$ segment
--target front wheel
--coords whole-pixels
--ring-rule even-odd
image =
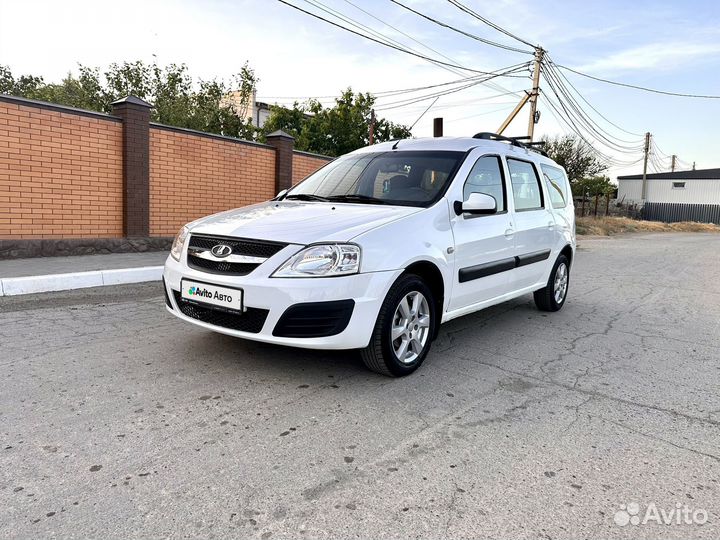
[[[430,348],[436,316],[434,299],[428,286],[416,275],[409,274],[400,277],[392,286],[381,307],[369,345],[361,351],[361,356],[366,366],[371,370],[384,375],[396,377],[407,375],[416,370],[424,360]]]
[[[534,292],[534,298],[537,308],[543,311],[554,312],[561,309],[566,299],[569,285],[569,261],[565,255],[560,255],[556,261],[551,272],[547,285],[545,287]]]

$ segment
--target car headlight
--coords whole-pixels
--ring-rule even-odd
[[[187,226],[183,226],[175,237],[170,253],[175,260],[180,261],[182,249],[189,233]]]
[[[349,244],[321,244],[307,247],[286,261],[273,273],[272,277],[328,277],[354,274],[359,272],[360,264],[360,246]]]

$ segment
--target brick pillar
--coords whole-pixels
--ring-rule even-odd
[[[276,160],[275,194],[292,186],[293,168],[293,160],[294,138],[290,135],[280,130],[278,130],[266,136],[267,144],[275,148]]]
[[[112,103],[112,113],[123,120],[123,156],[124,236],[129,237],[150,237],[150,204],[149,198],[150,186],[150,173],[149,169],[150,157],[149,140],[150,104],[134,96],[129,96]]]

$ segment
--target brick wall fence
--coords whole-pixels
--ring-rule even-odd
[[[301,181],[319,168],[318,166],[319,160],[325,160],[322,162],[323,166],[327,162],[328,158],[314,154],[299,151],[295,151],[293,157],[292,182],[294,185]]]
[[[275,153],[272,147],[181,132],[152,124],[150,131],[150,236],[172,236],[188,221],[226,209],[238,207],[269,199],[275,196]]]
[[[112,115],[80,110],[47,103],[0,95],[0,258],[27,256],[143,250],[166,248],[168,240],[183,224],[205,215],[270,199],[279,191],[296,183],[328,162],[331,158],[293,150],[294,139],[285,133],[277,132],[268,136],[268,145],[150,123],[148,104],[132,96],[116,102]]]
[[[118,237],[123,235],[123,218],[122,121],[113,118],[67,113],[56,110],[22,105],[4,100],[0,102],[0,238],[48,238],[81,237],[89,238]]]

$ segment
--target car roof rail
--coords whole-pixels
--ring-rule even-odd
[[[545,145],[544,141],[531,142],[529,136],[522,136],[510,137],[490,132],[481,132],[473,135],[473,138],[478,139],[500,141],[509,142],[511,145],[532,150],[546,157],[548,157],[546,152],[541,147]]]

